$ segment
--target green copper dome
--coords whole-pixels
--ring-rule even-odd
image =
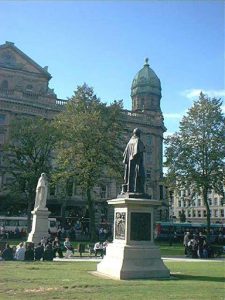
[[[161,84],[159,79],[155,73],[149,66],[148,62],[148,58],[146,58],[144,66],[136,75],[133,80],[131,88],[131,97],[140,94],[153,94],[161,97]]]

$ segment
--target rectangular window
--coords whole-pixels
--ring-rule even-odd
[[[218,217],[218,210],[214,210],[214,216],[217,217]]]
[[[212,204],[212,199],[210,197],[208,200],[209,202],[210,207]]]
[[[197,211],[193,210],[193,217],[196,217],[196,212]]]
[[[163,186],[161,185],[159,186],[160,192],[160,200],[163,200],[164,195],[162,194],[164,194],[163,191]]]
[[[146,162],[149,163],[151,162],[152,154],[151,156],[151,151],[147,151],[146,154]]]
[[[151,170],[147,170],[146,173],[146,178],[150,179],[151,177]]]
[[[178,203],[178,207],[181,207],[181,201],[179,199]]]
[[[3,186],[3,175],[0,175],[0,190]]]
[[[221,217],[224,217],[224,211],[223,208],[220,212]]]
[[[67,195],[71,197],[72,195],[73,197],[73,181],[72,180],[68,180],[66,188],[67,192]]]
[[[102,185],[101,188],[101,193],[100,191],[101,195],[100,193],[101,198],[107,198],[107,186],[106,185]]]
[[[3,153],[4,152],[0,151],[0,166],[2,166],[3,162]]]
[[[0,125],[5,125],[6,121],[5,123],[6,119],[6,115],[2,114],[0,114]]]
[[[203,211],[203,216],[206,217],[206,210]]]
[[[152,138],[150,134],[149,133],[146,137],[146,145],[151,145],[152,143]]]
[[[1,133],[0,134],[0,145],[3,145],[5,140],[5,135]]]
[[[199,218],[201,218],[201,210],[198,210],[197,213]]]
[[[214,198],[214,205],[217,206],[218,204],[218,198]]]

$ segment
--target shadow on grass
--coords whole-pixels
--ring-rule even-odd
[[[173,279],[181,280],[198,281],[203,281],[216,282],[220,282],[225,283],[225,278],[223,277],[215,277],[207,276],[189,275],[177,274],[173,274],[171,275],[175,278]]]

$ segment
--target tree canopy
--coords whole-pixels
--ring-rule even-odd
[[[207,214],[208,230],[210,225],[210,211],[208,201],[208,193],[210,189],[214,189],[218,193],[223,195],[224,177],[224,168],[225,146],[224,148],[225,127],[224,116],[221,108],[222,100],[214,98],[212,99],[201,93],[198,100],[194,102],[193,106],[189,110],[180,123],[179,131],[166,139],[166,152],[165,150],[166,161],[165,165],[168,170],[167,178],[170,184],[174,184],[178,188],[190,187],[192,191],[202,195],[206,209]]]
[[[51,170],[51,155],[56,139],[56,133],[49,120],[37,117],[33,118],[29,117],[16,117],[11,123],[9,129],[9,142],[7,143],[5,148],[7,152],[6,167],[7,172],[10,176],[11,180],[8,186],[11,193],[17,193],[18,195],[22,195],[27,199],[29,222],[30,220],[30,213],[34,203],[36,186],[39,178],[42,172],[49,174]]]
[[[91,193],[93,187],[100,183],[106,175],[106,171],[112,170],[118,174],[120,173],[121,151],[120,144],[120,140],[122,133],[121,117],[122,101],[115,101],[109,106],[101,102],[94,93],[94,89],[85,85],[79,86],[72,97],[68,102],[64,111],[56,117],[55,125],[61,137],[58,143],[57,160],[59,176],[66,177],[75,177],[77,183],[85,193],[89,210],[91,235],[93,239],[95,229],[94,222],[94,214],[93,201]]]

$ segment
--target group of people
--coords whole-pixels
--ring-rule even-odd
[[[96,258],[98,255],[98,254],[103,258],[104,255],[106,255],[106,249],[108,245],[108,241],[107,240],[104,242],[99,242],[95,243],[93,248],[93,252],[95,255]]]
[[[185,255],[186,257],[199,258],[206,258],[213,257],[213,249],[209,243],[208,243],[206,238],[200,231],[198,235],[196,234],[191,234],[190,232],[186,232],[184,236],[184,239],[183,244],[185,248]]]
[[[74,250],[72,244],[69,240],[69,238],[66,238],[63,244],[59,241],[58,236],[53,240],[43,237],[39,243],[35,246],[34,244],[29,242],[25,243],[21,242],[19,245],[11,247],[7,242],[4,247],[0,253],[0,260],[4,260],[9,261],[9,260],[28,261],[35,261],[33,260],[40,261],[40,260],[47,261],[51,261],[55,258],[58,253],[58,258],[63,258],[63,250],[66,250],[65,258],[67,254],[67,251],[71,251],[73,253]]]
[[[14,239],[21,238],[25,237],[27,233],[25,228],[20,229],[17,227],[16,226],[14,230],[6,230],[4,226],[0,226],[0,240],[3,239],[16,238]]]

